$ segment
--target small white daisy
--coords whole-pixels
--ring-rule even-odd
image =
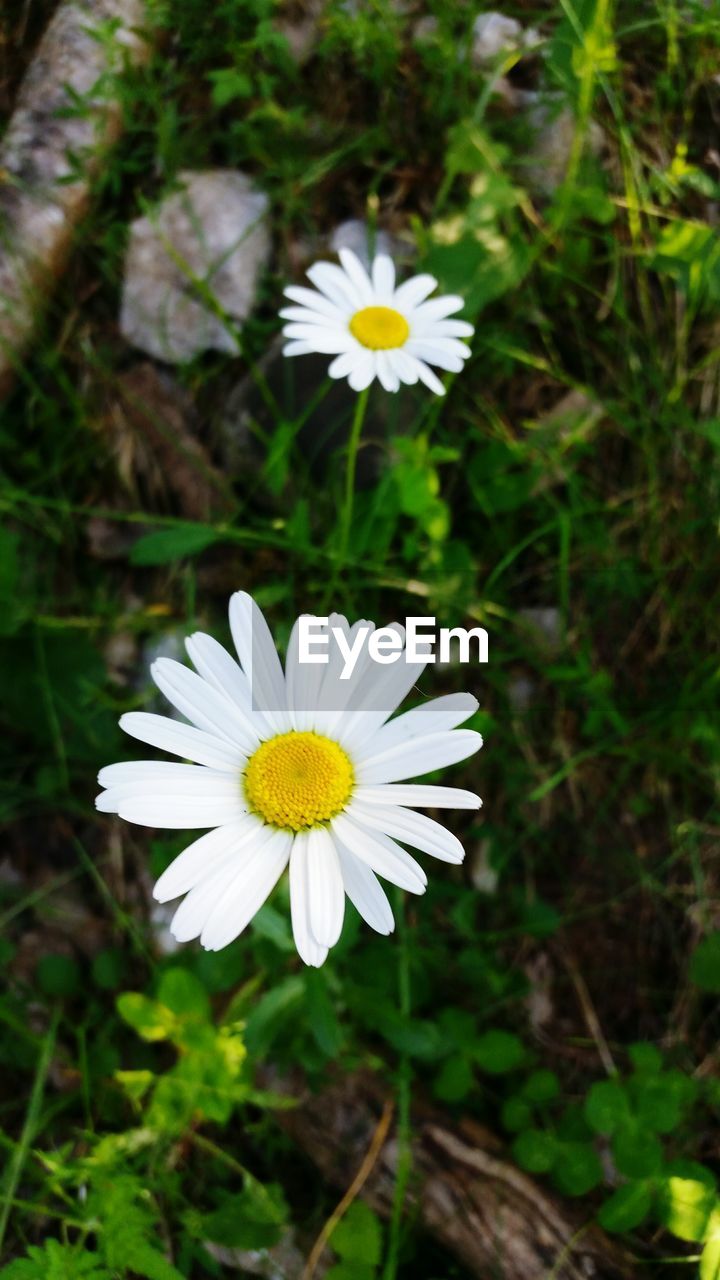
[[[333,379],[346,377],[352,389],[359,392],[368,387],[376,376],[386,391],[397,392],[401,383],[415,385],[419,380],[438,395],[444,395],[444,387],[429,365],[453,372],[459,372],[471,351],[461,339],[471,337],[475,329],[466,321],[448,318],[464,306],[462,297],[446,295],[426,301],[439,282],[428,274],[415,275],[396,288],[394,263],[387,254],[376,255],[368,273],[352,250],[342,248],[339,252],[342,267],[326,262],[314,264],[306,274],[320,292],[297,286],[287,287],[284,292],[297,306],[289,306],[279,313],[287,322],[282,333],[290,340],[283,350],[289,356],[315,353],[335,355],[328,372]]]
[[[197,632],[185,642],[197,674],[175,660],[160,657],[151,668],[154,682],[189,723],[137,711],[122,715],[120,726],[133,737],[194,764],[153,761],[116,763],[100,770],[97,808],[136,823],[167,829],[210,828],[176,858],[156,883],[153,896],[162,903],[186,894],[173,919],[170,930],[179,942],[198,938],[207,950],[219,950],[235,940],[260,908],[289,864],[292,927],[298,952],[307,965],[320,966],[341,934],[346,893],[368,925],[384,935],[393,931],[393,914],[377,875],[413,893],[425,892],[426,873],[398,841],[448,862],[459,863],[465,854],[459,840],[436,821],[412,811],[415,806],[478,809],[482,801],[470,791],[427,785],[409,785],[401,780],[458,762],[481,748],[479,733],[456,728],[477,709],[477,700],[467,693],[442,696],[390,719],[421,673],[426,663],[377,666],[365,650],[349,680],[339,680],[342,660],[331,647],[328,665],[299,662],[299,619],[294,625],[284,672],[266,622],[256,603],[242,591],[230,599],[230,627],[241,665],[211,636]],[[344,618],[332,614],[329,625],[341,628],[351,644],[360,622],[351,628]]]

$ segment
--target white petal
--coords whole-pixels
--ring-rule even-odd
[[[345,272],[335,264],[321,262],[313,265],[307,272],[307,276],[326,297],[342,311],[351,313],[363,304],[362,297]]]
[[[371,928],[384,935],[391,933],[394,928],[394,917],[387,897],[375,874],[367,864],[353,854],[338,840],[336,844],[346,893],[361,916]]]
[[[228,696],[221,693],[195,673],[175,660],[167,658],[159,658],[151,666],[152,678],[171,703],[188,719],[199,728],[224,738],[247,754],[251,753],[257,744],[257,735],[249,730],[246,718]]]
[[[353,368],[348,378],[348,382],[351,388],[357,392],[366,389],[374,379],[376,372],[376,366],[373,352],[367,351],[359,353]]]
[[[439,396],[445,396],[445,388],[442,383],[429,367],[421,360],[417,360],[417,367],[420,380],[432,391]]]
[[[475,753],[482,745],[482,736],[475,731],[459,729],[443,733],[429,734],[408,743],[402,743],[374,756],[368,756],[356,765],[357,782],[362,785],[398,781],[431,772],[458,762]]]
[[[235,877],[237,870],[235,861],[231,858],[223,861],[221,866],[197,884],[187,895],[176,911],[170,925],[171,934],[180,942],[189,941],[199,936],[208,918],[218,903],[222,901],[228,886]]]
[[[407,385],[415,385],[419,379],[419,374],[417,362],[414,357],[408,355],[406,351],[401,348],[391,350],[387,353],[391,366],[401,382]]]
[[[307,964],[313,967],[320,967],[324,962],[328,953],[328,948],[319,944],[311,934],[309,913],[308,868],[308,833],[299,833],[294,839],[290,860],[289,874],[291,914],[294,940],[301,959]]]
[[[232,860],[238,848],[247,841],[257,837],[258,830],[262,825],[254,815],[248,815],[236,824],[217,827],[205,833],[180,853],[161,875],[153,889],[153,897],[160,902],[169,901],[187,892],[220,869],[221,865]]]
[[[324,328],[316,325],[306,324],[290,323],[283,328],[283,333],[287,338],[298,339],[308,342],[313,351],[319,354],[336,354],[348,351],[353,346],[353,337],[346,329]]]
[[[342,813],[334,819],[331,825],[333,835],[352,853],[368,865],[373,871],[408,891],[419,894],[425,891],[427,878],[421,866],[403,849],[390,838],[379,832],[372,832],[359,826]]]
[[[373,664],[367,669],[354,698],[354,705],[363,708],[338,726],[338,733],[343,744],[352,750],[354,757],[361,761],[369,754],[376,754],[371,743],[372,737],[393,713],[421,677],[427,665],[427,660],[411,663],[406,660],[406,650],[403,650],[396,662],[383,668]],[[395,623],[392,627],[404,637],[404,630]]]
[[[288,298],[313,312],[322,314],[328,319],[337,322],[347,318],[348,307],[341,309],[322,294],[301,286],[289,286],[283,291]]]
[[[229,697],[243,713],[250,733],[257,739],[268,729],[259,712],[253,710],[251,687],[247,676],[226,649],[211,636],[197,631],[185,641],[187,652],[198,673],[219,692]]]
[[[240,748],[232,745],[225,739],[188,725],[184,725],[168,717],[142,712],[128,712],[120,717],[120,727],[127,733],[142,742],[196,763],[218,769],[236,770],[241,767],[247,757]]]
[[[476,711],[479,705],[477,699],[469,693],[457,693],[432,699],[392,719],[378,730],[372,745],[375,752],[383,751],[396,744],[422,734],[452,730],[460,725]]]
[[[314,344],[303,340],[292,340],[282,347],[282,352],[283,356],[292,357],[317,353]]]
[[[437,286],[437,280],[429,274],[421,274],[410,278],[397,288],[394,296],[393,305],[407,313],[420,304]]]
[[[385,390],[391,393],[397,392],[400,385],[400,381],[398,375],[392,365],[390,357],[391,353],[384,351],[378,351],[376,354],[376,370],[378,379]]]
[[[357,786],[354,793],[355,798],[365,804],[395,804],[405,806],[436,808],[455,808],[467,810],[477,810],[483,805],[480,797],[470,791],[457,788],[437,786],[426,784],[385,784],[373,786]]]
[[[406,345],[407,352],[419,359],[447,371],[456,373],[461,371],[463,367],[463,358],[442,349],[439,343],[428,341],[422,341],[418,339],[411,339]]]
[[[258,708],[275,732],[284,732],[292,728],[287,709],[287,695],[282,667],[267,623],[261,611],[253,599],[246,592],[237,592],[231,597],[229,610],[231,631],[241,664],[250,684],[253,709]]]
[[[126,761],[103,767],[98,773],[98,781],[101,786],[109,788],[142,788],[149,794],[160,791],[168,793],[223,796],[232,797],[239,794],[239,771],[216,770],[199,765],[178,763],[167,761]]]
[[[344,886],[338,857],[333,840],[325,828],[315,828],[310,831],[308,837],[308,891],[310,928],[315,939],[322,946],[331,947],[336,943],[341,933],[344,915]]]
[[[224,800],[219,798],[187,797],[160,794],[155,796],[137,795],[132,798],[117,799],[117,812],[122,819],[138,824],[167,830],[202,829],[239,822],[245,815],[246,809],[241,800]],[[112,801],[115,791],[103,793]]]
[[[412,331],[412,337],[432,339],[437,338],[470,338],[474,333],[474,327],[466,321],[450,319],[437,321],[427,321],[417,320],[417,313],[413,316]]]
[[[201,933],[201,944],[208,950],[220,950],[238,937],[267,899],[287,865],[293,841],[289,832],[274,830],[264,842],[246,846],[254,849],[245,864],[225,887],[223,896],[207,918]]]
[[[293,626],[287,648],[285,673],[288,708],[292,727],[300,731],[312,728],[320,690],[326,666],[318,663],[299,663],[299,637],[301,621],[299,617]],[[316,625],[315,634],[320,637],[325,630]],[[314,615],[302,615],[310,618]]]
[[[463,298],[457,295],[444,295],[423,303],[414,309],[412,319],[417,319],[422,321],[443,319],[463,308],[465,303]]]
[[[425,336],[412,339],[408,346],[412,345],[413,353],[423,359],[428,359],[429,357],[425,350],[416,351],[415,347],[427,348],[427,353],[431,349],[442,355],[455,358],[463,362],[469,358],[471,351],[467,344],[454,337],[437,336],[433,332]],[[438,363],[437,358],[433,356],[433,362]]]
[[[392,258],[385,254],[379,254],[375,257],[372,267],[372,282],[379,301],[386,303],[391,300],[395,284],[395,268]]]
[[[351,713],[347,710],[358,705],[358,693],[366,673],[373,665],[368,646],[369,635],[376,629],[370,620],[360,619],[350,627],[346,619],[335,613],[329,616],[329,628],[342,631],[347,648],[352,650],[360,633],[367,633],[367,639],[361,650],[351,674],[345,679],[341,679],[346,660],[336,637],[331,630],[328,649],[329,659],[316,701],[317,713],[311,721],[311,726],[333,738],[338,738],[342,724],[348,724]]]
[[[353,251],[347,248],[341,248],[338,255],[347,276],[351,281],[358,295],[363,301],[363,305],[371,305],[374,301],[373,287],[367,272]]]
[[[396,806],[363,805],[360,801],[354,800],[347,812],[349,817],[357,821],[359,825],[382,831],[391,837],[444,861],[459,864],[464,860],[464,849],[457,837],[440,824],[424,815]]]
[[[359,344],[355,344],[352,349],[337,356],[331,363],[328,369],[328,375],[334,379],[344,378],[351,372],[357,361],[359,352],[362,350]]]
[[[279,312],[280,317],[289,321],[296,321],[302,323],[317,324],[327,328],[346,327],[347,323],[342,314],[337,308],[332,308],[334,315],[332,324],[328,323],[330,318],[326,313],[306,307],[295,307],[286,307]]]

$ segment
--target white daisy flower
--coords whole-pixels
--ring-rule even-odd
[[[341,934],[346,893],[365,921],[379,933],[389,934],[394,926],[392,910],[378,876],[418,895],[426,890],[426,873],[403,844],[455,864],[465,855],[459,840],[439,823],[413,811],[416,806],[478,809],[482,801],[472,792],[439,786],[409,784],[403,780],[461,761],[482,747],[480,734],[457,727],[477,709],[477,700],[467,693],[443,696],[389,719],[421,674],[425,662],[377,667],[365,649],[349,680],[339,680],[343,660],[330,645],[328,665],[299,662],[299,619],[292,632],[284,672],[263,614],[249,595],[239,591],[230,600],[230,625],[240,664],[210,635],[195,632],[185,643],[196,672],[170,658],[159,658],[152,666],[153,681],[188,722],[135,711],[121,716],[120,727],[137,739],[194,764],[153,761],[116,763],[100,770],[97,808],[136,823],[165,829],[208,829],[175,859],[156,883],[153,896],[162,903],[186,894],[170,925],[173,936],[182,943],[199,937],[206,950],[222,950],[244,930],[288,866],[293,934],[300,957],[309,965],[320,966]],[[332,614],[329,626],[340,627],[350,643],[363,622],[350,627],[344,618]]]
[[[293,285],[283,291],[296,304],[279,312],[287,322],[282,333],[290,340],[283,350],[289,356],[313,353],[335,355],[328,372],[333,379],[346,377],[352,389],[360,393],[377,377],[386,391],[397,392],[401,383],[413,385],[420,381],[439,395],[444,395],[444,387],[429,365],[459,373],[471,350],[461,339],[472,337],[474,327],[465,321],[448,318],[465,305],[460,296],[443,296],[426,301],[439,282],[429,274],[415,275],[396,288],[394,263],[387,254],[376,255],[368,273],[352,250],[342,248],[339,252],[342,267],[326,262],[314,264],[306,274],[320,292]]]

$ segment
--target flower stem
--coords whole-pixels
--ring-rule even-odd
[[[349,543],[352,523],[357,455],[365,417],[369,394],[369,387],[358,394],[348,444],[346,467],[344,500],[340,518],[339,548],[336,575],[341,572],[345,564]]]
[[[391,1217],[389,1227],[387,1257],[381,1280],[396,1280],[401,1242],[402,1216],[412,1165],[411,1132],[410,1112],[412,1071],[408,1055],[405,1050],[401,1056],[398,1076],[397,1105],[398,1122],[397,1126],[398,1156]],[[404,895],[397,889],[396,898],[396,912],[398,936],[398,987],[401,1024],[408,1024],[411,1007],[410,972],[408,935],[404,911]]]

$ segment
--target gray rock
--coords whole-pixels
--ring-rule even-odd
[[[528,122],[534,133],[532,152],[523,168],[522,177],[529,190],[535,194],[548,197],[553,195],[564,181],[572,149],[576,126],[575,116],[569,107],[563,107],[559,110],[555,101],[546,95],[542,98],[537,94],[531,92],[524,95]],[[596,121],[591,121],[585,141],[586,148],[594,155],[599,155],[605,142],[605,133]]]
[[[537,683],[528,676],[519,675],[510,680],[508,686],[508,699],[513,711],[520,714],[526,712],[536,700],[538,691]]]
[[[268,1248],[248,1250],[220,1245],[210,1241],[205,1241],[204,1246],[210,1255],[223,1266],[249,1275],[262,1277],[266,1280],[290,1280],[301,1275],[306,1260],[295,1242],[295,1233],[291,1227],[283,1232],[280,1242]],[[315,1270],[318,1280],[325,1273],[326,1264]]]
[[[469,867],[470,881],[476,890],[490,896],[496,894],[499,878],[499,872],[492,866],[491,857],[491,840],[483,839],[470,850]]]
[[[437,19],[431,15],[425,15],[418,20],[414,25],[412,31],[412,39],[419,44],[434,43],[438,37],[439,29],[439,24]]]
[[[258,277],[268,263],[271,245],[266,219],[268,200],[243,173],[224,170],[180,173],[181,189],[160,202],[152,212],[132,222],[125,266],[120,325],[125,339],[156,358],[173,363],[184,363],[210,348],[235,355],[239,349],[233,326],[246,320],[254,304]]]
[[[371,243],[369,227],[364,220],[352,219],[339,224],[331,233],[328,239],[329,248],[337,255],[342,247],[352,250],[363,264],[367,268],[371,259]],[[415,255],[414,245],[382,229],[376,229],[373,238],[373,255],[380,253],[387,254],[400,266],[412,261]]]
[[[525,51],[539,44],[542,38],[534,28],[525,28],[515,19],[498,12],[492,11],[478,15],[473,26],[472,61],[477,66],[483,66],[497,61],[501,55],[517,51]]]
[[[314,53],[318,38],[320,20],[324,10],[324,0],[306,0],[300,13],[293,12],[292,16],[281,16],[276,19],[274,24],[277,32],[287,39],[289,54],[298,67],[303,67]]]
[[[532,633],[543,643],[551,649],[557,649],[561,644],[563,628],[562,618],[559,609],[553,606],[528,607],[518,610],[518,616]]]

